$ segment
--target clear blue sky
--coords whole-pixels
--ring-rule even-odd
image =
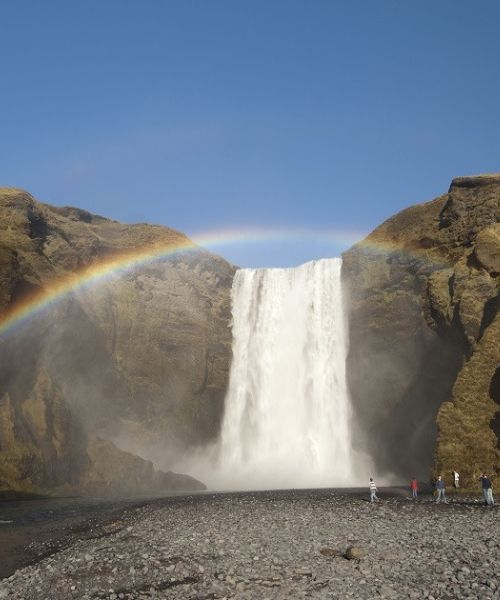
[[[403,1],[267,0],[84,0],[17,0],[0,3],[0,184],[25,188],[42,201],[55,204],[72,204],[126,222],[146,221],[170,226],[189,233],[250,227],[368,232],[392,213],[445,192],[453,176],[500,170],[500,1]],[[235,263],[246,266],[292,265],[323,255],[337,255],[346,245],[345,239],[323,244],[294,238],[288,242],[237,245],[215,248]]]

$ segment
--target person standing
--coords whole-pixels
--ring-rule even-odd
[[[448,503],[448,502],[445,495],[445,483],[440,474],[437,479],[436,484],[437,496],[436,503],[440,503],[442,499],[444,503]]]
[[[413,499],[416,499],[418,495],[418,483],[416,477],[414,476],[411,481],[410,483],[410,487]]]
[[[494,505],[494,501],[491,482],[489,477],[484,472],[480,478],[484,498],[485,502],[485,505],[492,506]]]
[[[377,488],[373,478],[370,478],[369,486],[370,496],[370,502],[373,503],[374,501],[378,501],[379,499],[376,494],[377,490]]]
[[[458,490],[459,488],[459,474],[457,471],[453,471],[453,477],[454,483],[453,483],[455,490]]]

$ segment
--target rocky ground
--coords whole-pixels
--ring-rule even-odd
[[[68,546],[0,582],[0,598],[53,599],[181,598],[186,599],[235,598],[396,598],[456,599],[461,598],[500,598],[500,532],[498,508],[484,508],[478,497],[453,499],[446,505],[437,505],[427,496],[415,502],[400,494],[386,492],[378,504],[370,505],[364,495],[327,490],[224,494],[205,494],[164,499],[123,513],[116,519],[104,522],[92,539],[76,539]],[[361,558],[349,560],[344,554],[349,546],[359,547]]]

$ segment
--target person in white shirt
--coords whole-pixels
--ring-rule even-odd
[[[459,474],[457,471],[453,471],[454,484],[453,482],[453,484],[455,489],[458,489],[459,487]]]
[[[377,490],[377,488],[373,478],[370,478],[369,486],[370,496],[370,502],[373,503],[374,501],[378,501],[379,499],[376,494]]]

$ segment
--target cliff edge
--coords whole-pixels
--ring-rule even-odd
[[[481,471],[500,474],[500,296],[500,174],[454,178],[447,193],[430,202],[408,208],[385,222],[366,238],[343,255],[343,276],[347,291],[350,337],[347,373],[357,424],[356,438],[359,448],[371,454],[378,468],[405,480],[414,475],[427,480],[431,471],[447,474],[455,469],[459,471],[464,485],[475,487]]]
[[[66,485],[72,488],[122,487],[128,477],[131,490],[155,485],[178,489],[172,474],[156,475],[151,462],[134,460],[137,454],[167,471],[179,453],[214,439],[218,433],[228,375],[231,348],[230,315],[230,292],[234,268],[222,259],[194,246],[184,235],[169,228],[144,224],[126,225],[73,207],[56,207],[43,204],[22,190],[0,187],[0,319],[39,293],[40,297],[73,273],[77,279],[28,319],[0,336],[0,487],[8,488],[52,490]],[[109,269],[93,283],[77,276],[90,267],[97,268],[123,256],[124,269]],[[150,253],[154,260],[134,260]],[[188,488],[200,485],[185,479]]]

